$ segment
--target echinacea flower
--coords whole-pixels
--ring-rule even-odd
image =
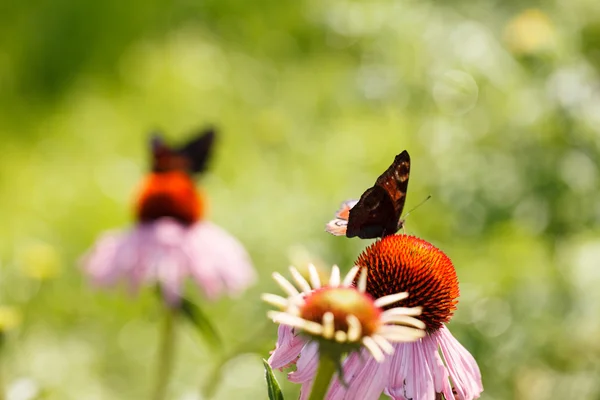
[[[453,337],[445,325],[450,319],[456,307],[459,292],[458,281],[453,264],[443,252],[424,240],[409,235],[390,235],[372,244],[358,258],[356,265],[368,271],[366,290],[373,298],[384,297],[400,292],[408,292],[411,296],[383,306],[384,310],[402,307],[409,309],[416,306],[422,307],[422,312],[417,318],[425,324],[426,335],[417,341],[393,343],[393,353],[382,362],[368,356],[368,353],[352,354],[343,362],[344,377],[350,386],[334,381],[326,395],[326,400],[377,400],[382,393],[396,400],[455,400],[469,400],[478,398],[483,390],[480,372],[475,360],[465,348]],[[306,386],[310,386],[314,378],[317,364],[314,349],[308,349],[300,337],[294,336],[280,330],[280,338],[271,360],[273,367],[281,368],[295,361],[297,370],[289,375],[290,380],[303,385],[302,394]]]
[[[127,281],[130,288],[135,293],[142,284],[157,283],[161,288],[168,303],[175,306],[180,300],[183,280],[190,277],[194,280],[208,299],[214,299],[223,293],[234,295],[246,289],[255,279],[255,273],[248,255],[243,246],[232,236],[216,225],[204,220],[205,199],[195,186],[191,174],[203,171],[215,133],[209,130],[180,149],[171,149],[156,138],[153,143],[153,161],[152,170],[142,183],[136,203],[136,225],[127,231],[107,233],[98,240],[94,247],[83,259],[84,269],[95,285],[110,286],[121,280]]]
[[[317,362],[324,357],[332,357],[334,362],[338,362],[343,354],[354,352],[369,353],[371,358],[377,362],[383,362],[386,355],[394,353],[392,343],[412,342],[425,336],[425,324],[416,318],[421,312],[421,307],[388,307],[410,296],[405,292],[399,292],[376,298],[366,293],[367,271],[364,267],[359,277],[355,278],[360,268],[356,266],[341,280],[339,268],[334,266],[328,283],[322,287],[316,268],[309,265],[310,284],[294,267],[289,268],[300,291],[280,274],[274,273],[274,278],[286,293],[287,297],[270,294],[264,294],[262,299],[278,307],[283,311],[271,311],[267,314],[273,321],[280,324],[278,343],[269,360],[272,367],[281,368],[293,362],[300,356],[297,373],[292,373],[292,381],[299,374],[305,373],[301,365],[308,360],[314,363],[311,370],[314,375]],[[361,397],[369,391],[368,385],[355,388]],[[307,398],[312,382],[302,388],[302,399]],[[357,279],[357,285],[352,284]]]

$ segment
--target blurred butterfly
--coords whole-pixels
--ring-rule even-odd
[[[171,147],[167,145],[159,134],[154,134],[151,140],[152,160],[152,171],[158,173],[178,170],[187,172],[191,174],[203,172],[206,168],[215,139],[216,134],[214,128],[206,128],[182,147]]]
[[[358,201],[352,200],[344,202],[336,214],[336,218],[326,225],[326,231],[337,236],[358,237],[364,239],[383,237],[394,234],[404,225],[401,216],[405,204],[410,168],[410,156],[406,150],[396,156],[391,166],[381,175],[377,179],[374,186],[366,190]]]
[[[191,224],[202,217],[204,210],[204,198],[198,190],[192,178],[192,174],[204,172],[207,166],[212,150],[215,139],[215,129],[207,128],[200,132],[185,144],[179,147],[171,147],[156,133],[151,140],[151,173],[147,174],[140,187],[137,197],[135,210],[138,221],[143,222],[151,222],[164,217],[170,217],[186,225]]]

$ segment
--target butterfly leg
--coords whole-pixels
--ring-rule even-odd
[[[403,235],[406,235],[406,231],[404,221],[402,218],[399,222],[398,226],[398,230],[401,230]]]

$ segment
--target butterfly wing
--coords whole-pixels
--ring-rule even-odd
[[[343,202],[340,208],[336,213],[336,218],[328,222],[326,226],[326,231],[334,235],[338,236],[342,236],[346,235],[346,231],[347,227],[350,210],[358,203],[358,200],[350,200]]]
[[[177,156],[173,149],[168,146],[164,140],[160,132],[154,132],[151,136],[150,140],[151,158],[151,166],[153,172],[162,172],[174,169],[174,159]]]
[[[410,157],[407,151],[405,150],[396,156],[391,166],[377,179],[376,184],[378,186],[382,186],[389,195],[394,205],[397,226],[396,232],[400,226],[400,219],[405,204],[407,192],[410,170]]]
[[[189,164],[188,168],[191,173],[198,173],[202,172],[206,169],[207,163],[210,157],[215,139],[216,133],[214,128],[206,128],[196,137],[181,148],[177,150],[177,153],[186,158]]]
[[[382,237],[388,232],[398,225],[394,222],[395,214],[394,206],[389,196],[382,187],[378,186],[371,187],[363,194],[355,207],[350,210],[346,232],[346,236],[350,238],[358,236],[363,239]]]
[[[406,150],[395,157],[394,162],[383,174],[379,176],[374,186],[365,191],[358,202],[349,212],[346,236],[351,237],[357,236],[364,239],[382,237],[395,234],[402,225],[400,218],[405,203],[410,169],[410,156]]]

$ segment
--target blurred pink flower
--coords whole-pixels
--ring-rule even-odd
[[[252,284],[256,278],[250,259],[244,248],[235,238],[219,227],[203,219],[205,210],[205,198],[192,181],[192,174],[203,172],[216,133],[209,128],[180,149],[170,148],[157,137],[152,141],[152,170],[142,182],[135,204],[137,224],[128,231],[107,233],[100,238],[94,247],[83,257],[83,268],[95,285],[110,286],[121,280],[126,280],[133,293],[142,285],[155,283],[160,286],[168,303],[175,306],[182,297],[182,285],[185,278],[191,277],[202,290],[208,299],[216,299],[220,294],[236,295]]]
[[[395,351],[382,362],[378,362],[363,348],[360,353],[351,353],[343,363],[345,386],[335,379],[329,388],[326,400],[377,400],[382,393],[395,400],[469,400],[478,398],[483,390],[480,372],[475,359],[451,334],[445,325],[451,317],[458,297],[458,283],[453,265],[445,254],[426,241],[408,235],[392,235],[376,242],[365,250],[355,264],[368,270],[367,292],[376,298],[402,291],[410,293],[410,297],[387,307],[413,307],[420,304],[424,310],[418,318],[427,325],[427,336],[414,342],[392,344]],[[302,384],[300,400],[308,398],[318,365],[318,346],[301,335],[293,328],[280,325],[276,347],[268,361],[272,367],[281,369],[296,364],[296,370],[288,375],[289,381]]]
[[[111,286],[124,279],[134,293],[143,284],[158,283],[162,290],[168,303],[175,304],[180,300],[183,280],[190,276],[201,289],[208,299],[214,299],[224,293],[231,296],[240,293],[255,281],[256,276],[247,252],[235,238],[216,225],[206,221],[202,221],[186,226],[171,218],[166,217],[149,223],[140,223],[128,231],[107,233],[100,238],[94,247],[83,259],[84,270],[97,286]]]

